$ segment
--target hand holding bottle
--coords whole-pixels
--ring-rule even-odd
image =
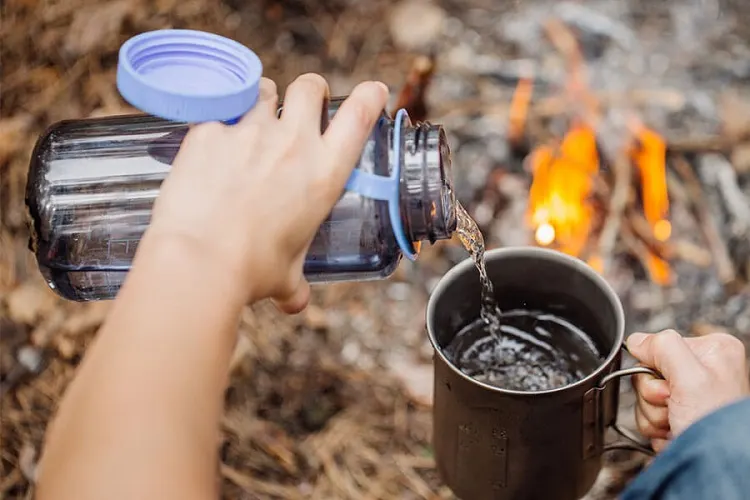
[[[636,410],[636,420],[641,433],[652,440],[652,445],[658,451],[693,423],[709,413],[742,398],[750,396],[750,386],[744,346],[737,338],[727,334],[717,333],[695,338],[685,338],[672,329],[655,334],[634,333],[627,340],[628,349],[642,364],[656,369],[664,375],[664,381],[645,375],[635,375],[634,385],[638,395]]]
[[[387,101],[387,88],[382,83],[368,82],[358,85],[334,116],[324,134],[320,129],[320,116],[329,91],[326,81],[317,74],[299,76],[286,90],[283,116],[277,117],[278,96],[275,83],[263,78],[258,104],[233,127],[210,122],[193,127],[186,137],[155,205],[152,223],[146,237],[168,240],[206,264],[210,272],[228,273],[240,288],[238,292],[249,302],[270,297],[278,300],[283,311],[295,312],[307,305],[309,287],[302,273],[305,254],[316,231],[340,196],[365,142]]]

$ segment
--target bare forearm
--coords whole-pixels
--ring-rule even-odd
[[[214,273],[193,256],[174,253],[181,249],[164,247],[167,243],[143,240],[144,251],[116,302],[111,314],[88,353],[77,377],[64,398],[59,414],[50,431],[41,470],[39,498],[111,499],[124,498],[204,498],[215,495],[216,452],[223,391],[227,381],[227,367],[236,338],[236,323],[242,304],[233,289],[230,277]]]

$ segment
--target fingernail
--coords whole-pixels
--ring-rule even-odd
[[[627,344],[631,346],[636,346],[636,347],[640,345],[646,340],[647,336],[646,334],[642,333],[634,333],[629,336],[627,340]]]

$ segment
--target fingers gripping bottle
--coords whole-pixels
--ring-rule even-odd
[[[142,34],[126,42],[120,50],[118,88],[125,99],[147,114],[65,121],[52,125],[38,140],[31,159],[26,198],[31,224],[31,248],[48,285],[64,298],[81,302],[115,298],[132,264],[138,244],[150,222],[152,207],[190,124],[211,121],[233,122],[256,103],[262,66],[253,52],[234,41],[212,34],[187,30],[161,30]],[[343,193],[315,236],[305,260],[304,272],[310,283],[379,279],[393,274],[402,256],[415,261],[421,242],[449,239],[456,228],[455,200],[452,193],[450,155],[443,127],[424,123],[413,125],[403,109],[392,119],[383,113],[374,127]],[[331,99],[323,116],[323,126],[334,115],[344,98]]]

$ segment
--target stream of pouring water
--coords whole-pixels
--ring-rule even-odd
[[[464,247],[470,254],[474,261],[480,275],[481,291],[481,317],[494,333],[499,327],[499,317],[500,311],[495,298],[493,285],[487,274],[484,257],[485,251],[485,244],[483,236],[476,223],[460,203],[456,201],[457,221],[457,234],[459,239]]]

